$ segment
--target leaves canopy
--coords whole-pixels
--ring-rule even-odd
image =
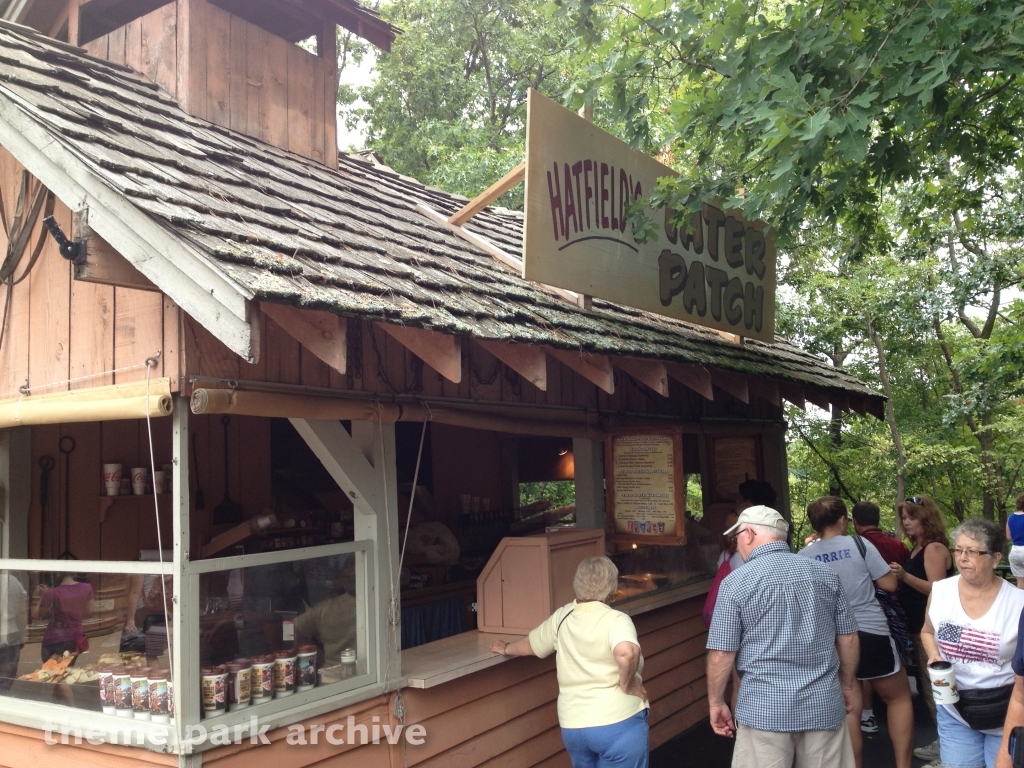
[[[364,121],[368,143],[391,168],[431,184],[472,198],[524,159],[525,146],[526,96],[530,86],[549,93],[564,90],[571,29],[567,19],[552,19],[530,0],[395,0],[380,6],[383,17],[403,29],[390,52],[378,56],[376,82],[346,96],[345,116],[351,125]],[[522,187],[503,197],[502,204],[521,207]],[[365,100],[366,108],[354,107],[356,95]]]
[[[632,0],[563,0],[562,11],[579,22],[588,55],[596,59],[581,87],[607,91],[629,142],[650,152],[669,148],[680,177],[667,183],[660,198],[674,208],[716,198],[774,223],[785,238],[809,215],[855,217],[863,240],[875,234],[880,191],[928,176],[936,156],[961,165],[979,179],[1021,161],[1020,123],[1024,117],[1024,6],[1014,0],[932,0],[826,0],[822,3],[782,5],[775,2]]]

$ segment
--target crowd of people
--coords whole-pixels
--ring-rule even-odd
[[[1017,746],[1014,729],[1024,725],[1024,493],[1005,527],[989,520],[968,518],[947,535],[945,520],[932,498],[914,495],[897,505],[897,529],[911,546],[880,529],[880,508],[872,502],[858,502],[849,513],[843,500],[830,496],[813,501],[806,516],[814,531],[797,553],[790,549],[788,521],[769,505],[744,503],[725,533],[719,574],[704,614],[709,623],[707,673],[710,720],[716,734],[735,738],[733,766],[751,768],[783,766],[862,767],[862,733],[879,731],[872,706],[876,696],[884,703],[896,768],[909,768],[913,756],[947,768],[1016,768],[1024,765],[1024,730]],[[912,751],[914,716],[908,673],[913,670],[919,691],[937,728],[937,741]],[[1011,543],[1009,560],[1016,587],[998,572],[1008,538]]]

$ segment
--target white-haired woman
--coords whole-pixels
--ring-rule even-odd
[[[555,653],[559,690],[557,709],[562,738],[574,768],[647,768],[649,755],[647,717],[649,702],[639,674],[644,664],[635,628],[629,616],[608,606],[607,602],[618,586],[618,570],[607,557],[592,557],[581,561],[573,581],[576,600],[560,608],[527,636],[511,643],[496,640],[491,647],[492,652],[508,656],[535,656],[543,658]]]
[[[942,765],[954,768],[984,766],[993,768],[999,753],[1004,724],[1015,679],[1011,664],[1016,648],[1020,616],[1024,607],[1024,593],[1001,578],[994,570],[1001,558],[1004,541],[1002,527],[990,520],[968,519],[953,531],[953,557],[960,575],[932,583],[921,638],[929,663],[943,661],[951,663],[960,698],[959,703],[939,705],[937,720]]]

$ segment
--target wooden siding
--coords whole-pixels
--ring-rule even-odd
[[[151,497],[118,497],[109,508],[104,523],[100,523],[100,498],[103,493],[101,463],[122,463],[126,472],[132,467],[150,465],[146,421],[130,420],[110,422],[32,426],[32,495],[29,521],[29,557],[52,559],[62,553],[64,509],[68,502],[70,549],[78,559],[137,560],[141,549],[157,549],[157,536]],[[273,507],[270,464],[270,423],[268,419],[233,416],[227,430],[228,481],[231,498],[242,505],[246,518]],[[211,511],[223,499],[225,490],[224,453],[224,429],[219,416],[192,416],[189,429],[195,436],[196,455],[189,470],[192,489],[192,551],[196,551],[215,531],[211,521]],[[172,462],[171,418],[152,420],[155,466]],[[161,534],[166,549],[172,540],[171,494],[166,494],[160,508]],[[44,517],[39,494],[42,478],[41,460],[45,455],[55,462],[48,481],[49,500]],[[59,441],[68,435],[75,440],[75,450],[70,454],[67,475]],[[196,488],[202,488],[205,498],[205,510],[194,509]]]
[[[157,83],[173,95],[190,114],[337,169],[336,62],[319,57],[203,0],[189,0],[186,7],[173,2],[83,46],[90,54],[132,67]]]
[[[331,369],[264,315],[261,358],[255,365],[244,362],[190,317],[184,316],[182,373],[187,377],[202,376],[331,388],[340,391],[366,392],[384,395],[407,394],[455,398],[484,402],[568,406],[669,417],[685,421],[708,417],[781,420],[781,410],[754,397],[748,405],[718,390],[712,403],[672,379],[669,398],[659,396],[616,368],[616,392],[610,396],[570,369],[548,356],[548,390],[543,392],[467,338],[463,344],[462,380],[458,385],[448,381],[371,322],[349,319],[348,371],[343,375]]]
[[[16,397],[27,380],[30,391],[35,394],[145,380],[145,359],[157,352],[161,352],[153,377],[172,376],[172,388],[177,390],[179,317],[178,307],[162,294],[73,281],[71,263],[61,257],[53,239],[46,234],[40,257],[28,277],[14,287],[0,351],[0,400]],[[5,150],[0,147],[0,184],[8,222],[13,218],[23,167]],[[71,210],[58,199],[53,214],[65,233],[71,233]],[[44,229],[39,221],[34,230],[18,271],[18,277],[30,261],[31,251]],[[6,289],[0,289],[0,318],[7,299]],[[0,247],[6,250],[7,236],[0,229]],[[121,368],[131,368],[116,374],[112,371]]]

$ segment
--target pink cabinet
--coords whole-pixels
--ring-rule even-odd
[[[605,555],[604,531],[600,529],[556,529],[535,536],[503,538],[477,580],[478,630],[484,632],[526,634],[545,619],[558,607],[570,602],[575,598],[572,583],[578,565],[584,558]]]

